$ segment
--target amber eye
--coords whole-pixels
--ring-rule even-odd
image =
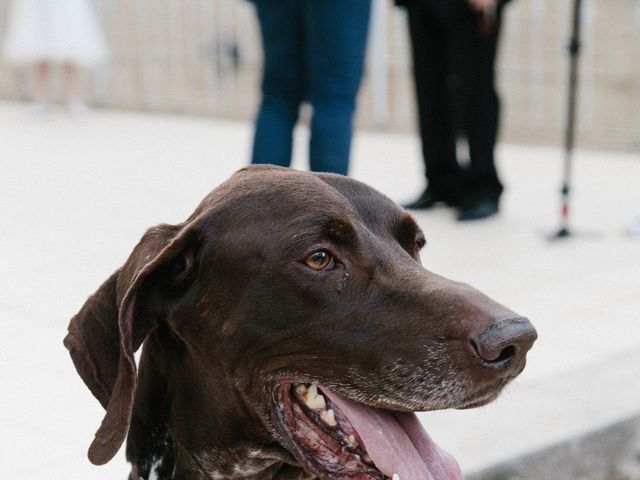
[[[325,269],[333,264],[333,257],[324,250],[320,250],[315,252],[308,256],[305,260],[305,264],[310,268],[314,270],[319,271]]]

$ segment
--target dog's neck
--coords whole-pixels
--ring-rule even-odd
[[[176,456],[166,451],[143,460],[132,460],[132,469],[129,480],[181,480],[204,479],[263,480],[310,480],[314,478],[301,469],[287,464],[281,459],[278,451],[265,448],[246,446],[232,448],[213,448],[196,452],[190,452],[182,451]]]
[[[138,386],[127,443],[127,459],[133,464],[129,480],[235,479],[242,480],[305,480],[313,478],[296,465],[291,455],[278,444],[259,421],[253,420],[231,389],[226,388],[209,373],[202,372],[200,364],[183,351],[180,359],[168,358],[161,332],[148,338],[140,361]]]

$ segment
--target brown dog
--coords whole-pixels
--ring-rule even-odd
[[[88,453],[93,464],[104,464],[116,454],[128,434],[127,457],[133,466],[130,479],[388,479],[457,479],[462,476],[455,461],[433,443],[411,412],[450,408],[468,408],[488,403],[524,368],[526,355],[537,335],[529,322],[470,287],[433,274],[421,266],[418,253],[426,240],[411,216],[383,195],[359,182],[338,175],[305,173],[276,167],[244,168],[206,197],[190,218],[180,225],[162,225],[149,229],[124,265],[103,284],[71,321],[65,343],[83,380],[107,411]],[[132,355],[144,343],[138,372]]]

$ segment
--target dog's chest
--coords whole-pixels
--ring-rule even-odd
[[[198,480],[216,480],[220,479],[235,480],[306,480],[311,478],[303,471],[297,469],[293,471],[287,469],[287,473],[280,473],[283,465],[281,454],[272,451],[258,448],[243,447],[238,449],[230,450],[223,450],[213,449],[191,455],[191,468]]]

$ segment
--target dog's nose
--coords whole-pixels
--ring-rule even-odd
[[[485,331],[471,337],[470,341],[475,352],[484,365],[499,369],[512,365],[517,366],[523,361],[526,354],[537,338],[537,332],[528,319],[521,317],[494,321]]]

